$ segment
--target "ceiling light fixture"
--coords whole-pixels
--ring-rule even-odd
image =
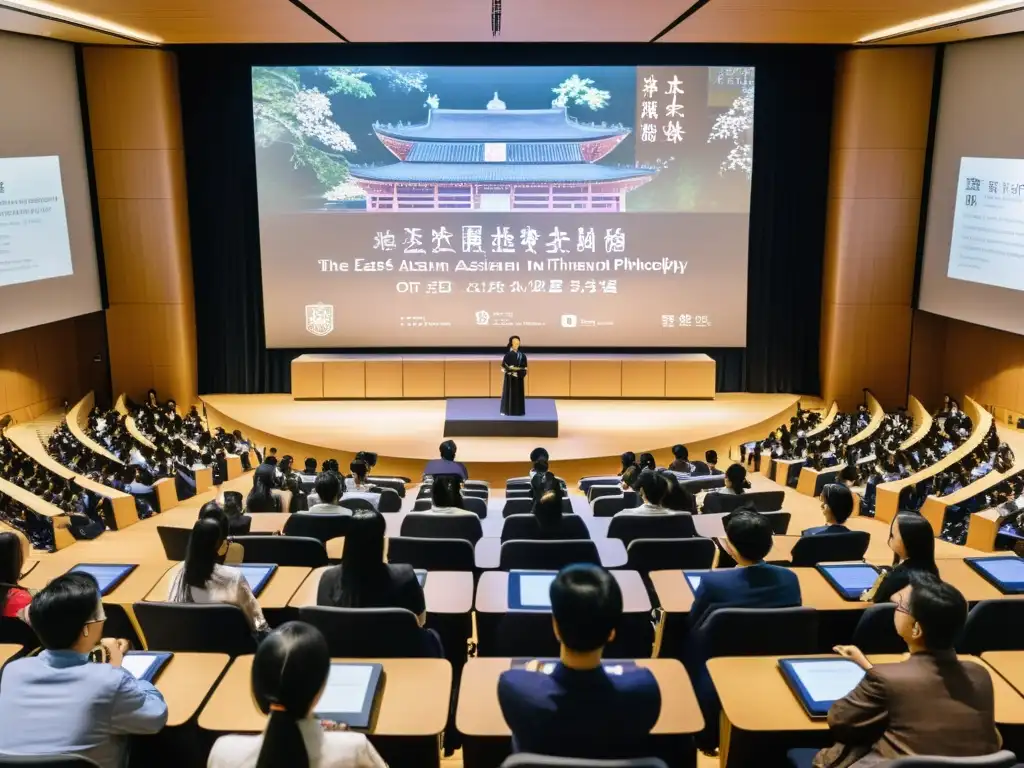
[[[1024,3],[1019,0],[984,0],[986,1],[963,6],[943,13],[931,15],[873,32],[858,39],[856,43],[870,43],[931,29],[970,21],[978,18],[1023,9]]]
[[[163,44],[163,39],[152,34],[116,23],[101,17],[71,9],[42,0],[0,0],[0,8],[5,8],[68,23],[97,31],[111,34],[138,42],[154,45]]]
[[[502,9],[502,0],[492,0],[491,24],[492,30],[492,36],[499,36],[501,31]]]

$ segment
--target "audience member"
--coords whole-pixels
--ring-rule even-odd
[[[813,764],[819,768],[843,766],[874,766],[906,756],[972,757],[992,754],[1000,749],[1001,739],[994,722],[994,694],[991,673],[981,664],[958,660],[954,645],[965,624],[969,604],[956,588],[926,573],[917,574],[894,595],[896,631],[907,645],[910,657],[898,663],[872,665],[856,646],[839,646],[835,650],[864,668],[865,676],[853,691],[833,704],[828,715],[829,728],[837,744],[818,753]]]
[[[717,470],[718,456],[717,451],[713,450],[709,450],[705,452],[705,462],[708,466],[711,474],[719,474],[719,470]]]
[[[282,511],[280,497],[274,493],[276,472],[275,467],[267,463],[263,463],[258,466],[253,476],[253,486],[247,497],[245,506],[248,513],[277,512]]]
[[[563,568],[550,587],[553,630],[561,646],[560,659],[548,673],[533,661],[526,668],[503,671],[498,684],[498,697],[503,714],[512,732],[514,751],[565,757],[604,759],[640,757],[651,753],[648,737],[660,714],[661,696],[657,681],[648,669],[608,672],[601,664],[604,648],[614,637],[624,609],[620,587],[612,574],[597,565],[579,564]]]
[[[253,632],[258,636],[267,632],[269,628],[261,609],[248,583],[239,569],[221,564],[228,548],[226,520],[206,518],[198,521],[194,524],[188,543],[185,560],[172,579],[167,598],[169,602],[210,604],[219,603],[234,605],[244,613]]]
[[[10,532],[0,532],[0,610],[0,615],[9,618],[27,618],[27,609],[31,601],[31,594],[25,589],[18,586],[24,565],[28,540],[18,534]]]
[[[724,487],[719,489],[712,489],[716,492],[738,495],[742,495],[747,487],[746,474],[746,469],[742,464],[734,463],[725,471]]]
[[[327,641],[316,627],[293,620],[284,624],[269,634],[257,650],[252,667],[252,698],[268,719],[264,732],[259,735],[226,735],[217,740],[209,756],[208,768],[276,768],[283,765],[292,768],[388,768],[366,736],[314,718],[313,711],[326,685],[331,662]]]
[[[542,447],[537,447],[530,454],[531,470],[528,477],[532,478],[536,474],[538,462],[544,462],[545,468],[550,459],[548,451]]]
[[[684,512],[693,514],[697,512],[696,500],[694,496],[675,474],[670,471],[664,471],[659,473],[666,483],[666,491],[661,500],[661,505],[667,512]]]
[[[693,472],[693,465],[689,462],[688,455],[688,450],[685,445],[677,444],[671,448],[674,459],[668,468],[671,471],[689,475]]]
[[[370,487],[367,481],[369,468],[365,461],[366,460],[356,459],[350,463],[349,469],[352,476],[345,480],[345,488],[347,491],[360,492],[370,492]]]
[[[243,515],[230,516],[226,508],[216,501],[212,500],[202,506],[197,519],[213,519],[226,528],[228,535],[245,535],[249,533],[251,524],[251,519]]]
[[[627,451],[620,455],[621,468],[618,473],[621,477],[628,468],[636,465],[636,457],[633,452]]]
[[[655,460],[653,454],[647,452],[640,454],[637,463],[641,471],[646,470],[657,470],[657,465]]]
[[[13,661],[4,668],[0,689],[0,753],[22,755],[75,754],[92,760],[102,768],[121,768],[124,764],[128,735],[154,734],[167,724],[167,704],[153,684],[138,680],[120,666],[129,644],[124,640],[102,638],[106,619],[96,579],[85,572],[72,572],[56,577],[35,596],[29,609],[30,622],[45,650],[36,656]],[[100,645],[107,663],[90,663],[89,654]]]
[[[440,458],[428,461],[423,472],[424,476],[433,476],[449,474],[458,476],[464,481],[469,478],[469,473],[464,464],[455,460],[457,449],[456,443],[451,440],[446,440],[439,445]]]
[[[301,482],[310,483],[314,483],[318,474],[317,469],[317,463],[316,459],[312,457],[309,457],[304,460],[304,470],[299,474]]]
[[[820,534],[845,533],[850,531],[845,524],[847,519],[851,516],[854,504],[852,492],[845,485],[835,484],[826,484],[823,489],[821,495],[823,517],[825,518],[826,525],[814,527],[802,531],[801,536],[812,536]]]
[[[332,472],[324,472],[317,475],[315,483],[316,503],[309,507],[308,512],[315,514],[336,514],[351,515],[352,511],[346,507],[340,506],[339,502],[343,495],[341,481],[338,475]]]
[[[542,539],[565,540],[590,537],[587,535],[580,535],[578,528],[571,529],[563,514],[563,501],[565,494],[560,482],[550,471],[534,476],[533,485],[535,492],[532,512],[537,521]]]
[[[938,570],[934,556],[935,542],[934,533],[928,520],[919,514],[911,512],[899,512],[891,523],[888,544],[894,554],[892,570],[880,577],[879,581],[874,588],[865,594],[865,598],[877,603],[892,601],[893,595],[909,585],[912,575],[923,572],[938,577]]]
[[[468,511],[462,507],[461,484],[459,478],[454,475],[439,475],[434,477],[431,488],[431,512],[446,514],[466,514],[475,515],[475,513]]]
[[[642,505],[637,507],[620,511],[615,516],[622,515],[638,514],[642,515],[659,514],[665,514],[670,511],[661,505],[669,486],[661,473],[651,469],[643,469],[636,481],[636,488]]]

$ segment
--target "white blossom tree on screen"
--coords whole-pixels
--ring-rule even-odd
[[[715,141],[730,141],[734,144],[720,165],[720,174],[731,172],[744,172],[749,179],[752,175],[753,160],[752,151],[752,142],[754,115],[754,84],[742,86],[742,92],[734,101],[730,109],[716,118],[708,139],[709,144]]]

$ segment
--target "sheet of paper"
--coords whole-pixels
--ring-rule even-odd
[[[695,593],[700,585],[702,578],[699,574],[686,574],[686,578]]]
[[[151,668],[156,661],[156,654],[128,654],[124,656],[122,663],[122,668],[129,672],[137,679],[142,679]]]

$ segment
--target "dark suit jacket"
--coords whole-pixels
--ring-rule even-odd
[[[567,757],[606,759],[639,757],[649,754],[648,735],[660,715],[661,697],[657,681],[649,670],[640,668],[617,675],[607,675],[602,667],[585,671],[569,669],[558,663],[550,675],[518,669],[507,670],[499,678],[498,695],[502,712],[513,734],[513,747],[515,751]]]
[[[839,743],[819,753],[814,762],[816,768],[864,768],[909,755],[960,757],[988,755],[999,750],[1002,741],[995,728],[993,684],[988,670],[976,663],[958,661],[953,651],[936,653],[917,653],[904,662],[875,666],[852,692],[832,706],[828,718],[831,733]]]
[[[690,615],[690,626],[697,629],[714,610],[721,608],[764,608],[793,607],[801,605],[801,593],[798,579],[792,571],[778,566],[761,563],[751,566],[709,571],[702,574],[701,583],[696,592]]]
[[[838,524],[833,524],[831,525],[826,525],[809,528],[801,532],[801,536],[811,536],[828,533],[829,534],[843,533],[850,532],[850,529],[844,525]]]
[[[423,471],[423,475],[455,475],[460,477],[464,480],[468,479],[469,475],[468,470],[462,462],[452,461],[438,458],[428,461]]]

